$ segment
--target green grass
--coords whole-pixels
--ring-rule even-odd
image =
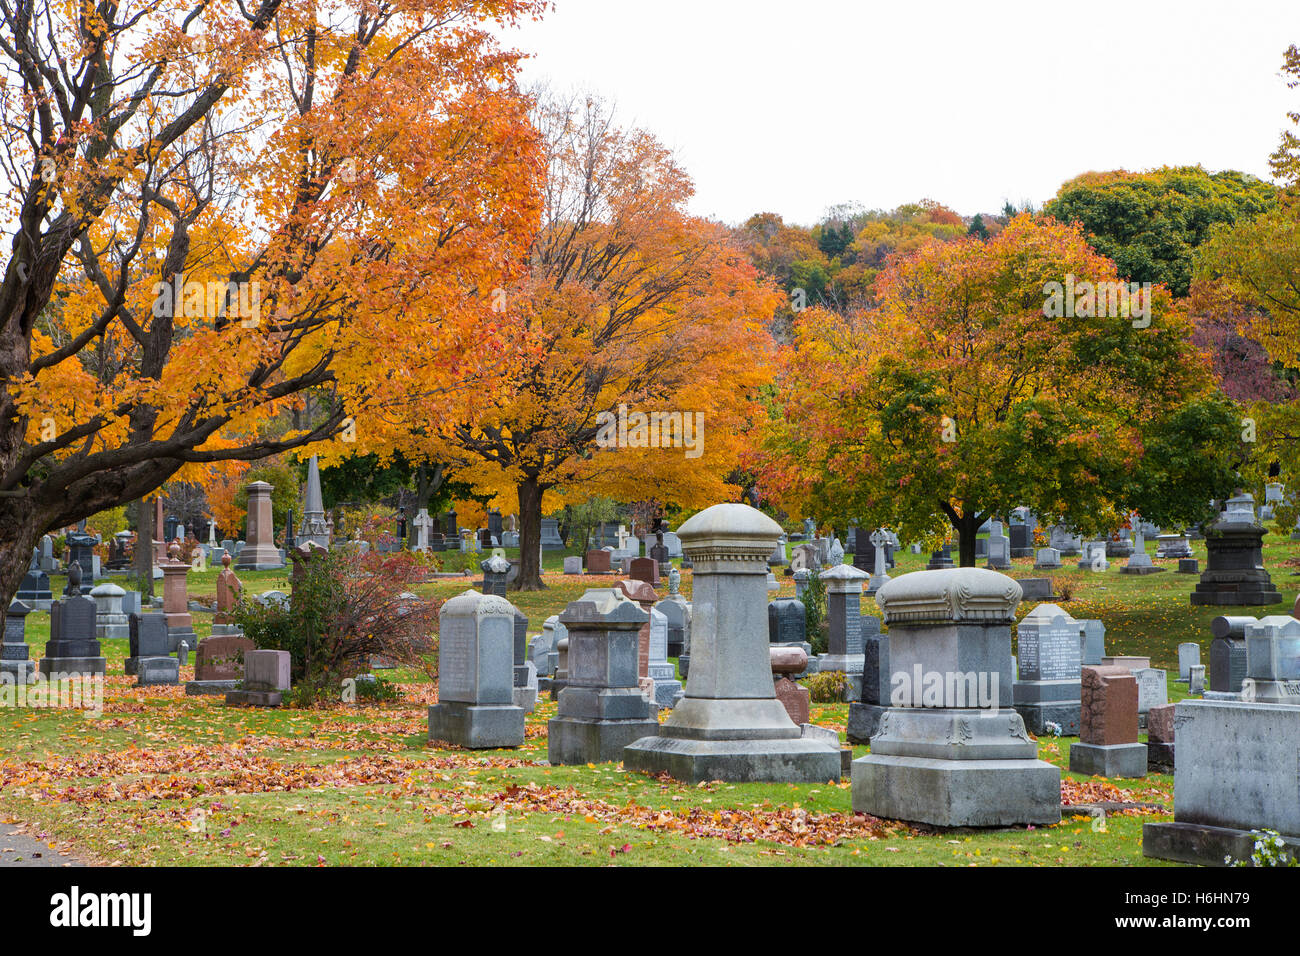
[[[482,753],[430,748],[425,714],[435,689],[407,672],[389,673],[405,685],[408,699],[392,704],[267,711],[224,708],[219,698],[185,698],[180,688],[135,689],[124,676],[109,677],[102,717],[39,709],[0,711],[0,818],[22,822],[52,843],[94,861],[134,864],[339,865],[683,865],[1153,865],[1141,855],[1141,823],[1171,819],[1173,777],[1155,774],[1139,781],[1115,781],[1124,800],[1159,803],[1167,810],[1147,815],[1110,815],[1100,831],[1090,818],[1069,813],[1057,827],[935,832],[899,824],[853,822],[849,784],[713,784],[697,787],[626,772],[617,765],[546,767],[545,725],[556,706],[545,698],[528,720],[528,740],[519,750]],[[1209,622],[1221,610],[1190,607],[1188,597],[1197,577],[1170,573],[1140,577],[1121,576],[1116,560],[1105,574],[1065,568],[1049,574],[1076,592],[1062,607],[1076,617],[1098,617],[1107,625],[1106,653],[1149,655],[1156,666],[1175,667],[1177,644],[1196,640],[1208,652]],[[562,554],[546,554],[547,590],[511,594],[534,630],[589,587],[607,587],[614,581],[558,575]],[[1231,609],[1253,615],[1288,612],[1296,595],[1296,580],[1281,562],[1300,555],[1300,545],[1270,534],[1265,559],[1286,601],[1275,607]],[[1064,770],[1071,738],[1039,740],[1041,758],[1063,767],[1063,779],[1083,784],[1087,779]],[[284,572],[241,573],[246,590],[289,589]],[[813,720],[844,733],[847,704],[813,705]],[[419,588],[425,595],[449,597],[473,585],[468,577],[438,579]],[[48,636],[48,614],[29,614],[26,633],[37,659]],[[190,574],[192,596],[214,595],[216,570]],[[126,641],[106,641],[110,675],[121,675]],[[926,556],[901,551],[896,574],[923,567]],[[1017,577],[1041,576],[1021,559],[1010,573]],[[212,618],[195,612],[195,631],[209,633]],[[782,595],[793,594],[793,581],[777,573]],[[1170,673],[1170,700],[1186,694]],[[682,590],[690,596],[691,574],[686,571]],[[1204,565],[1203,542],[1193,544]]]

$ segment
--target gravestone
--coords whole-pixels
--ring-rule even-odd
[[[1167,570],[1154,565],[1145,548],[1145,538],[1141,522],[1135,522],[1136,529],[1135,538],[1131,555],[1125,565],[1120,569],[1122,574],[1137,575],[1143,575],[1161,572]]]
[[[1300,705],[1207,699],[1179,701],[1175,706],[1177,754],[1174,776],[1174,819],[1172,823],[1148,823],[1143,826],[1143,852],[1145,856],[1220,867],[1227,858],[1248,861],[1263,828],[1278,832],[1294,858],[1300,845],[1300,777],[1296,771],[1296,741],[1300,739]]]
[[[599,550],[588,551],[586,557],[587,574],[611,574],[611,551]]]
[[[790,563],[792,574],[802,570],[819,571],[821,566],[819,549],[815,544],[804,543],[796,546],[793,551]]]
[[[172,653],[184,642],[195,648],[199,642],[193,629],[187,594],[187,576],[192,567],[179,559],[179,548],[174,542],[169,549],[170,557],[161,563],[164,577],[163,596],[163,609],[166,616]]]
[[[1079,554],[1082,546],[1081,536],[1074,534],[1066,526],[1058,524],[1052,527],[1049,537],[1049,547],[1057,551],[1062,556],[1070,556]]]
[[[660,573],[660,562],[651,557],[641,558],[631,558],[629,573],[629,577],[634,580],[645,582],[653,587],[659,585]]]
[[[1100,620],[1086,619],[1081,619],[1077,622],[1080,627],[1080,636],[1081,658],[1082,664],[1086,666],[1096,666],[1101,665],[1105,652],[1104,640],[1105,636],[1105,626]]]
[[[1199,564],[1199,560],[1194,558],[1189,559],[1179,559],[1178,564],[1177,573],[1196,574],[1200,574]]]
[[[30,565],[20,584],[16,598],[31,609],[48,610],[53,601],[53,595],[50,589],[49,577],[47,572],[40,567],[39,549],[34,549]]]
[[[799,726],[809,723],[810,707],[810,695],[808,690],[795,683],[794,676],[807,670],[808,658],[803,648],[797,646],[783,647],[774,646],[770,650],[771,667],[774,677],[774,694],[785,709],[792,722]]]
[[[767,603],[767,559],[782,531],[772,519],[745,504],[718,504],[696,514],[678,529],[685,553],[694,566],[691,664],[684,696],[654,736],[645,736],[624,748],[624,768],[654,774],[666,772],[675,779],[696,783],[703,780],[797,782],[823,782],[840,777],[840,752],[823,741],[805,738],[774,694],[768,641],[763,639],[762,625]]]
[[[582,556],[565,556],[563,559],[563,573],[567,575],[581,575],[583,570],[582,566],[583,562]]]
[[[1185,642],[1178,645],[1179,682],[1190,680],[1190,668],[1201,663],[1201,649],[1199,644],[1195,642]]]
[[[1037,549],[1034,570],[1040,570],[1057,569],[1061,568],[1061,551],[1055,548],[1049,547]]]
[[[653,690],[655,703],[661,708],[673,708],[684,694],[681,682],[677,680],[674,666],[668,659],[668,618],[653,605],[649,610],[650,615],[649,628],[649,651],[648,676],[654,683]]]
[[[1034,525],[1030,523],[1017,523],[1013,521],[1010,526],[1010,558],[1024,558],[1034,556],[1033,535]]]
[[[82,574],[82,594],[88,594],[94,585],[95,573],[94,548],[96,541],[94,537],[83,532],[73,532],[66,536],[65,541],[70,553],[69,564],[76,563],[81,566]]]
[[[994,520],[990,524],[990,531],[987,541],[987,559],[986,568],[996,570],[1009,569],[1011,565],[1010,560],[1010,539],[1002,532],[1002,522]]]
[[[1156,557],[1162,559],[1177,559],[1192,558],[1193,554],[1188,536],[1184,534],[1162,534],[1157,537],[1157,548]]]
[[[439,613],[440,629],[439,662],[439,703],[429,707],[429,742],[442,742],[470,749],[517,747],[524,742],[525,711],[513,702],[515,608],[502,597],[467,591],[445,603]]]
[[[576,601],[569,603],[559,617],[571,641],[572,667],[569,683],[560,694],[556,717],[548,722],[548,761],[554,766],[619,761],[627,744],[657,734],[659,727],[650,702],[641,693],[638,663],[640,630],[649,623],[649,614],[616,589],[591,589]]]
[[[39,544],[40,564],[40,569],[48,574],[54,572],[57,568],[57,563],[53,556],[53,542],[51,536],[46,534],[41,537]]]
[[[420,508],[412,522],[415,540],[412,550],[422,552],[430,550],[430,537],[436,526],[436,522],[429,514],[427,508]]]
[[[157,612],[131,614],[128,625],[130,655],[125,662],[125,674],[137,676],[137,686],[150,686],[157,685],[172,686],[179,683],[180,660],[171,656],[171,647],[165,615]]]
[[[272,486],[264,481],[256,481],[247,486],[248,497],[247,516],[247,539],[243,548],[237,552],[233,543],[222,542],[226,551],[237,555],[236,570],[267,570],[284,568],[284,563],[274,542],[274,531],[271,498]]]
[[[839,671],[845,673],[849,683],[848,702],[861,699],[864,658],[861,603],[863,584],[869,577],[863,571],[850,565],[840,564],[819,574],[826,590],[828,625],[828,652],[819,662],[819,671]],[[877,550],[877,562],[883,566],[884,554],[883,547]]]
[[[891,678],[889,661],[888,634],[881,634],[881,620],[873,615],[863,614],[860,623],[863,645],[863,668],[860,700],[850,703],[846,734],[850,743],[869,744],[872,736],[877,732],[881,716],[888,710],[890,702]]]
[[[566,547],[558,532],[558,519],[552,518],[541,518],[541,547],[543,551],[562,550]]]
[[[165,658],[174,652],[168,636],[165,614],[159,612],[134,613],[128,617],[129,654],[125,661],[125,675],[130,676],[138,675],[140,658]]]
[[[1238,694],[1246,675],[1246,656],[1245,629],[1247,625],[1257,623],[1256,618],[1237,616],[1215,618],[1211,623],[1211,631],[1213,638],[1210,649],[1209,689],[1215,693]]]
[[[926,566],[927,570],[950,568],[954,566],[954,561],[951,552],[951,543],[945,543],[940,550],[932,552],[929,560]]]
[[[1049,601],[1054,599],[1052,578],[1022,578],[1018,580],[1022,588],[1022,601]]]
[[[1200,696],[1205,693],[1206,685],[1206,669],[1205,665],[1195,665],[1190,668],[1189,677],[1189,696]]]
[[[1109,566],[1107,559],[1107,543],[1103,541],[1086,541],[1082,543],[1081,557],[1076,567],[1080,570],[1086,570],[1101,572],[1108,570]]]
[[[539,692],[549,690],[549,683],[543,687],[540,680],[552,678],[554,672],[550,665],[550,655],[554,647],[555,640],[554,629],[558,617],[553,615],[544,621],[541,634],[534,637],[529,644],[529,657],[536,667],[539,679]]]
[[[768,559],[769,566],[783,566],[787,563],[786,550],[786,537],[782,535]]]
[[[1175,714],[1176,706],[1172,703],[1151,708],[1147,715],[1147,768],[1149,772],[1172,773],[1175,767]]]
[[[1018,583],[988,569],[956,568],[904,574],[883,587],[875,598],[889,628],[890,708],[882,715],[868,755],[852,762],[852,808],[857,812],[944,827],[1050,824],[1060,821],[1060,770],[1038,758],[1037,744],[1027,736],[1021,716],[1009,707],[1012,703],[1011,622],[1021,594]]]
[[[667,621],[667,653],[669,658],[678,658],[678,667],[684,679],[688,665],[683,663],[683,659],[689,659],[689,650],[691,611],[690,606],[679,592],[679,572],[675,570],[670,576],[670,592],[665,598],[653,606],[663,614]]]
[[[291,660],[289,651],[259,650],[244,651],[244,675],[241,688],[225,693],[225,705],[232,706],[279,707],[283,701],[283,692],[290,689]]]
[[[96,636],[96,603],[90,597],[74,595],[52,604],[50,612],[50,639],[46,645],[44,655],[38,666],[40,673],[50,679],[68,676],[103,676],[106,672],[106,660],[101,651],[101,645]],[[80,565],[73,565],[69,570],[70,578],[80,579]]]
[[[793,577],[795,585],[795,596],[798,600],[802,598],[808,586],[809,581],[813,572],[809,569],[801,569],[793,572]]]
[[[1226,510],[1206,528],[1207,566],[1190,598],[1192,605],[1268,605],[1282,602],[1281,595],[1263,566],[1262,545],[1265,528],[1255,520],[1253,496],[1247,494],[1228,500]]]
[[[626,579],[616,582],[615,588],[635,602],[649,615],[649,611],[658,600],[657,594],[652,586],[647,582],[635,579]],[[650,619],[648,615],[639,633],[638,672],[643,692],[652,695],[653,689],[649,671],[650,649]]]
[[[494,555],[480,563],[480,567],[484,574],[483,593],[505,598],[507,592],[507,577],[511,567],[510,562],[504,557],[500,555]]]
[[[887,546],[888,536],[882,531],[878,530],[869,537],[874,547],[873,556],[874,566],[866,587],[866,594],[873,595],[890,580],[886,570],[887,560]]]
[[[1037,606],[1020,621],[1017,629],[1019,674],[1014,686],[1015,709],[1021,716],[1030,732],[1039,735],[1046,734],[1048,722],[1059,724],[1062,735],[1073,736],[1079,732],[1082,653],[1079,624],[1057,605],[1044,603]]]
[[[128,621],[122,606],[123,598],[125,593],[123,589],[111,583],[106,583],[95,587],[89,594],[94,599],[97,607],[96,636],[99,640],[118,639],[127,639],[129,635]]]
[[[1070,770],[1081,774],[1133,778],[1145,776],[1147,764],[1147,747],[1138,742],[1138,682],[1127,668],[1104,666],[1084,666],[1082,684],[1080,742],[1071,745],[1069,759]]]
[[[1245,639],[1247,654],[1247,669],[1241,692],[1242,701],[1263,704],[1300,705],[1300,620],[1284,615],[1267,616],[1245,627]]]
[[[1165,670],[1156,668],[1142,668],[1132,671],[1138,687],[1138,701],[1139,727],[1145,726],[1146,716],[1152,708],[1163,706],[1168,703],[1167,674]]]
[[[206,637],[199,642],[195,657],[195,680],[186,683],[185,693],[190,696],[224,694],[235,689],[244,676],[244,656],[257,648],[251,640],[239,633]]]
[[[801,600],[788,598],[774,600],[768,604],[768,627],[769,643],[774,645],[795,646],[804,646],[806,642],[806,608]]]
[[[537,670],[528,657],[528,617],[515,607],[514,611],[513,654],[514,667],[513,676],[513,702],[528,714],[534,712],[537,701]]]
[[[31,683],[34,675],[35,665],[30,659],[30,652],[25,637],[25,619],[32,609],[23,602],[14,599],[7,609],[3,634],[3,643],[0,643],[0,680],[16,685]]]
[[[1134,548],[1131,538],[1131,532],[1129,528],[1122,528],[1106,540],[1106,557],[1128,557],[1133,554]]]

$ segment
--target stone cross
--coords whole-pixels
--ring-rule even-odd
[[[429,547],[429,535],[435,525],[435,521],[425,508],[421,508],[411,523],[416,533],[416,542],[412,550],[419,551],[427,551]]]

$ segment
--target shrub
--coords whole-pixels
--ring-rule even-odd
[[[344,551],[316,552],[294,582],[290,602],[264,605],[254,600],[241,601],[233,611],[235,621],[258,648],[290,651],[291,677],[300,690],[295,700],[336,699],[342,679],[370,671],[370,658],[382,655],[399,665],[420,669],[432,679],[436,672],[429,656],[436,648],[437,614],[441,601],[404,599],[400,596],[424,577],[422,562],[408,553],[357,554]]]
[[[1236,867],[1300,867],[1300,860],[1295,851],[1288,847],[1285,841],[1277,831],[1252,829],[1251,833],[1256,836],[1251,857],[1235,860],[1229,855],[1224,858],[1225,864]]]
[[[1058,599],[1065,601],[1072,599],[1074,591],[1074,584],[1067,580],[1062,580],[1055,583]]]
[[[841,702],[847,699],[849,690],[849,682],[845,673],[840,671],[814,673],[808,678],[807,683],[811,701],[819,703],[832,703]]]
[[[806,624],[806,638],[810,644],[814,655],[828,653],[828,617],[825,584],[821,579],[817,570],[813,570],[801,599],[805,606]]]

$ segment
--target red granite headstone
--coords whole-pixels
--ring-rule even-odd
[[[588,574],[608,574],[611,570],[611,565],[610,552],[602,550],[593,550],[586,553],[586,570]]]
[[[1110,745],[1136,743],[1138,739],[1138,690],[1136,680],[1127,668],[1114,666],[1083,666],[1081,682],[1081,720],[1080,739],[1083,743],[1106,746]]]
[[[659,569],[659,563],[652,558],[638,558],[632,559],[630,567],[630,577],[635,580],[643,581],[653,586],[658,585],[660,580]]]

